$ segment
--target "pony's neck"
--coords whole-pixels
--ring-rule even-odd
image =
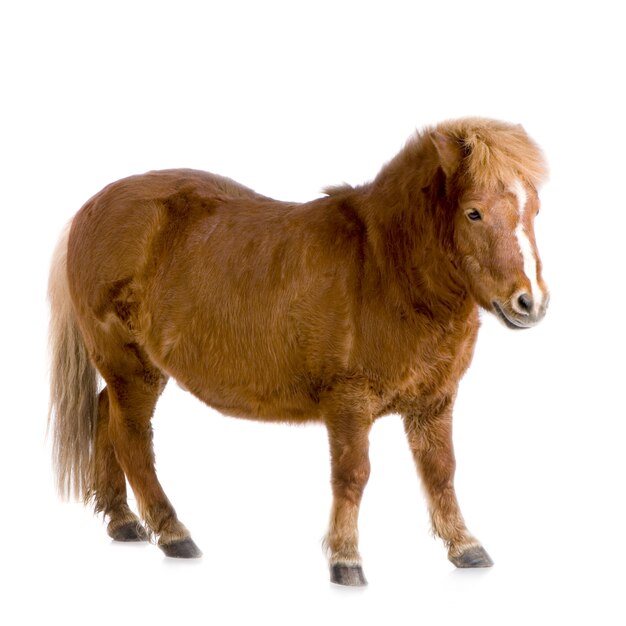
[[[365,187],[361,198],[362,214],[365,220],[376,263],[393,290],[410,304],[412,310],[439,319],[443,316],[468,313],[474,306],[453,256],[453,216],[447,205],[445,197],[445,177],[440,168],[435,149],[428,137],[421,137],[408,144],[396,157],[383,168],[373,182]]]

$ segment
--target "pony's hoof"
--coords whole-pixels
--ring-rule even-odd
[[[128,522],[114,529],[108,528],[107,531],[109,535],[114,541],[125,542],[137,542],[148,541],[148,534],[142,525],[138,522]]]
[[[172,542],[168,544],[159,544],[159,546],[166,556],[174,558],[182,558],[186,559],[193,558],[199,558],[202,556],[202,552],[190,537],[182,540]]]
[[[364,586],[368,584],[364,576],[363,570],[360,565],[352,565],[336,564],[331,566],[331,582],[337,584],[347,586]]]
[[[491,558],[482,546],[476,546],[468,549],[458,556],[449,556],[449,560],[458,568],[484,568],[493,566],[493,562]]]

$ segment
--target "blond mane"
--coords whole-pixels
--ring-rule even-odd
[[[541,149],[527,134],[522,126],[484,118],[463,118],[461,119],[442,122],[432,129],[456,140],[460,147],[463,157],[462,162],[466,173],[475,184],[488,188],[501,183],[508,185],[520,177],[537,189],[546,181],[548,174],[548,167]]]

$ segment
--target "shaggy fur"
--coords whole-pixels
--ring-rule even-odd
[[[69,239],[61,240],[51,271],[52,400],[55,463],[62,493],[72,487],[109,517],[109,534],[122,540],[144,537],[126,503],[125,476],[134,490],[142,517],[167,555],[196,557],[199,553],[160,486],[155,473],[150,422],[159,395],[170,376],[203,401],[226,414],[261,420],[322,421],[329,431],[334,502],[327,540],[333,581],[362,585],[357,526],[360,499],[369,475],[368,436],[373,421],[384,414],[400,412],[428,498],[434,529],[444,540],[455,565],[486,566],[491,561],[464,524],[453,488],[452,409],[459,380],[470,363],[478,330],[478,305],[496,313],[513,327],[528,327],[543,317],[547,300],[530,314],[516,310],[515,297],[530,290],[514,228],[523,228],[534,254],[533,218],[539,205],[536,190],[547,172],[541,152],[520,127],[479,118],[442,123],[415,136],[370,184],[329,189],[326,197],[302,204],[275,201],[223,177],[192,170],[150,172],[113,183],[89,200],[73,219]],[[528,199],[524,208],[509,187],[516,181]],[[97,396],[94,366],[107,385]],[[547,294],[538,261],[535,283]],[[471,222],[467,213],[478,206],[482,221]]]
[[[546,163],[541,151],[535,143],[530,139],[521,125],[511,125],[493,120],[482,120],[474,118],[467,118],[446,123],[444,127],[446,135],[453,138],[460,146],[465,160],[464,166],[471,183],[483,188],[489,188],[500,183],[508,187],[517,179],[521,179],[533,188],[538,188],[545,182],[548,173]]]

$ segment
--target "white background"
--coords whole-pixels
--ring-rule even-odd
[[[624,624],[624,406],[624,331],[625,124],[624,67],[626,48],[618,2],[319,2],[27,2],[3,3],[0,13],[0,157],[2,390],[0,410],[1,552],[0,619],[3,623],[124,624],[136,623],[293,624],[542,624],[571,623]],[[205,556],[198,562],[172,562],[153,546],[113,545],[101,521],[81,506],[56,500],[45,438],[47,387],[45,292],[49,259],[60,229],[88,197],[113,180],[158,167],[194,167],[225,174],[273,197],[303,201],[317,196],[323,185],[370,180],[415,129],[446,118],[474,114],[521,122],[545,150],[552,170],[536,231],[553,301],[545,322],[535,330],[514,334],[486,315],[474,362],[462,385],[456,409],[457,487],[465,518],[497,563],[490,571],[455,571],[441,543],[430,536],[426,508],[397,415],[378,421],[371,434],[372,475],[361,510],[361,546],[369,588],[358,590],[332,587],[320,546],[330,506],[328,450],[324,428],[258,424],[221,417],[170,383],[154,418],[158,471],[166,490]]]

